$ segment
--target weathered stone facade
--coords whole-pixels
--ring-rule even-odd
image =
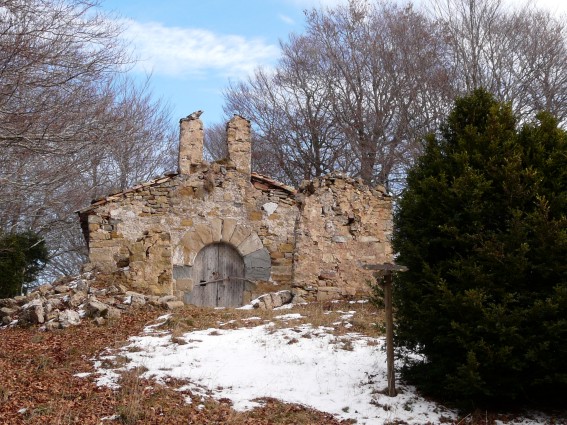
[[[123,273],[133,288],[160,295],[171,294],[191,301],[206,282],[217,282],[214,267],[223,267],[227,270],[242,268],[244,274],[234,278],[245,283],[241,302],[248,302],[255,294],[255,283],[270,282],[287,287],[295,287],[294,294],[306,298],[328,299],[367,291],[369,276],[360,269],[359,262],[381,263],[393,260],[389,240],[391,230],[391,200],[384,190],[370,188],[355,180],[336,174],[305,182],[297,192],[292,188],[250,171],[251,159],[250,122],[237,115],[227,125],[228,158],[211,164],[203,161],[203,125],[197,113],[180,121],[179,173],[165,176],[94,202],[88,207],[78,212],[89,247],[90,266],[104,271]],[[234,251],[233,261],[242,265],[225,265],[222,258],[213,257],[220,251],[208,248],[218,246]]]

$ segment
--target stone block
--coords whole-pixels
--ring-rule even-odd
[[[253,281],[258,280],[269,280],[271,272],[271,261],[269,253],[265,248],[254,252],[244,257],[245,267],[245,278]]]
[[[91,223],[101,224],[103,221],[103,219],[99,216],[94,214],[90,214],[88,217],[88,221],[89,225]]]
[[[207,245],[213,243],[213,232],[211,228],[212,227],[207,224],[198,224],[195,228],[195,232],[199,237],[203,243],[203,245]]]
[[[278,204],[273,202],[268,202],[262,206],[262,208],[266,213],[268,217],[272,216],[278,207]]]
[[[221,239],[222,242],[230,242],[232,236],[234,232],[237,225],[236,219],[232,219],[228,218],[223,220]]]
[[[87,317],[97,317],[104,316],[109,308],[108,305],[99,301],[95,298],[91,298],[87,303],[85,307]]]
[[[249,220],[252,221],[261,221],[263,218],[263,213],[260,211],[251,211],[248,215]]]
[[[293,244],[289,243],[286,243],[282,244],[278,247],[278,251],[281,253],[292,253],[294,249],[294,248]]]
[[[185,227],[189,227],[193,226],[193,220],[191,218],[187,218],[185,219],[181,219],[180,224],[181,226]]]
[[[319,287],[317,291],[317,301],[326,301],[340,298],[342,294],[342,292],[341,288],[331,287]]]
[[[237,247],[238,252],[243,256],[245,256],[256,251],[260,250],[264,247],[262,242],[258,235],[253,231],[246,239],[240,243]]]
[[[105,249],[91,249],[91,251],[89,255],[89,258],[90,262],[95,263],[112,263],[113,261],[112,257],[112,253]]]
[[[229,242],[233,245],[236,246],[240,245],[250,234],[251,230],[241,225],[236,225],[236,226],[232,235]]]
[[[165,303],[164,307],[169,310],[172,310],[184,307],[184,305],[185,305],[183,301],[170,301]]]
[[[219,218],[215,217],[210,220],[210,223],[212,232],[212,236],[213,242],[220,242],[222,238],[222,236],[223,220]]]
[[[111,239],[110,233],[102,231],[97,231],[95,232],[91,232],[90,235],[90,239],[93,240],[102,240]]]
[[[380,242],[380,239],[374,236],[362,236],[358,238],[358,241],[362,243],[376,243]]]

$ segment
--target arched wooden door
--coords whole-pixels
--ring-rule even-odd
[[[202,306],[237,307],[242,306],[245,283],[244,277],[245,267],[243,259],[236,249],[225,243],[215,243],[206,246],[198,253],[194,262],[193,271],[194,286],[186,301],[192,304]]]

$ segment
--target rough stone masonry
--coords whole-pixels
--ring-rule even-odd
[[[203,124],[196,113],[180,121],[179,173],[167,175],[95,201],[88,207],[78,212],[89,249],[89,263],[85,268],[120,274],[133,289],[157,295],[174,295],[188,302],[204,305],[243,305],[259,293],[258,286],[277,285],[274,289],[292,288],[295,298],[325,300],[367,293],[371,276],[360,268],[360,262],[383,263],[392,261],[390,238],[392,230],[392,201],[383,187],[368,187],[359,180],[336,173],[303,182],[298,190],[251,171],[251,150],[250,121],[235,115],[227,124],[228,158],[210,164],[203,160]]]

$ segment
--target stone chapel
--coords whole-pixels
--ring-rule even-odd
[[[189,304],[234,307],[241,306],[260,294],[260,288],[291,289],[297,300],[327,300],[368,293],[372,277],[359,264],[393,262],[390,240],[392,229],[392,199],[382,187],[369,187],[358,180],[336,173],[303,182],[298,190],[251,171],[251,139],[250,122],[237,114],[227,124],[228,158],[211,163],[203,160],[203,123],[195,113],[180,121],[179,154],[178,171],[94,201],[78,213],[89,251],[89,267],[103,272],[120,274],[133,289],[159,295],[175,295]]]

